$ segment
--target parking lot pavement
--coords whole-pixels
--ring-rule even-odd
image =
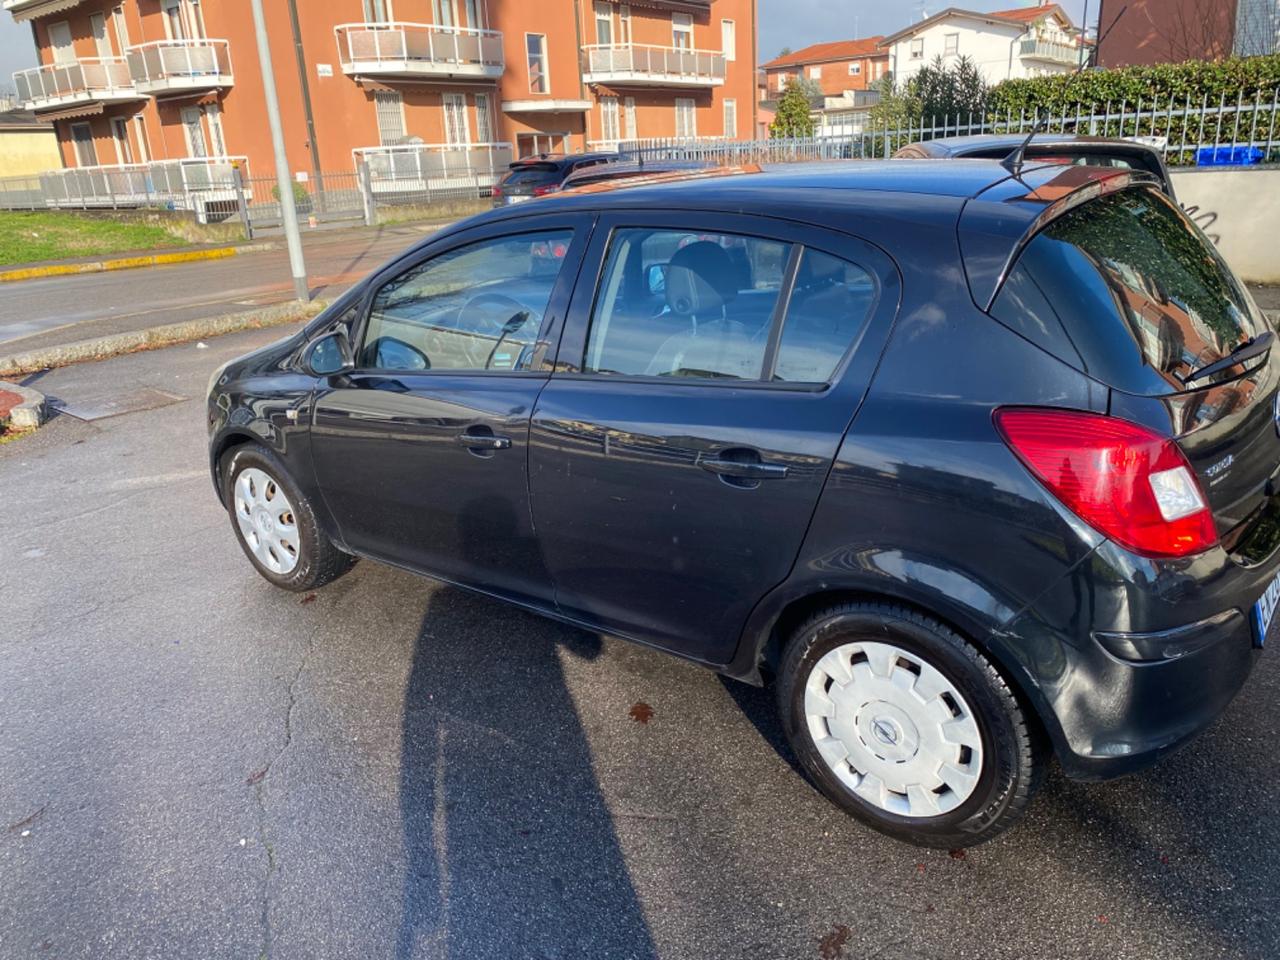
[[[99,403],[149,388],[191,399],[88,423],[63,414],[33,437],[0,447],[0,558],[5,584],[0,618],[0,956],[79,958],[809,958],[1273,958],[1280,954],[1280,671],[1270,655],[1224,718],[1197,742],[1139,777],[1090,787],[1052,776],[1026,820],[1009,834],[962,856],[901,846],[844,818],[795,773],[773,718],[770,696],[655,652],[581,632],[369,561],[316,595],[286,595],[257,577],[240,553],[206,478],[201,396],[213,365],[275,336],[262,331],[51,372],[38,386],[64,402]]]

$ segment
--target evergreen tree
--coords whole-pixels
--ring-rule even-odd
[[[815,128],[815,122],[811,114],[809,99],[802,85],[789,80],[779,101],[774,120],[770,127],[770,135],[774,138],[786,138],[809,137],[813,135]]]

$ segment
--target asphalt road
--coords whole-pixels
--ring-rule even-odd
[[[1054,774],[1019,828],[961,857],[902,846],[846,820],[796,773],[781,743],[769,696],[660,654],[574,630],[368,561],[312,598],[280,593],[258,577],[241,554],[206,479],[201,395],[214,364],[277,335],[263,331],[48,373],[39,386],[67,402],[102,402],[150,387],[190,398],[161,408],[84,423],[64,414],[35,436],[0,449],[0,939],[0,958],[156,958],[840,958],[1276,958],[1280,949],[1280,673],[1269,655],[1225,717],[1193,745],[1141,776],[1105,785],[1075,785]],[[637,702],[653,708],[647,724],[631,719]]]
[[[276,248],[224,259],[122,271],[48,278],[1,284],[4,308],[0,310],[0,352],[16,352],[158,325],[245,311],[295,298],[287,250],[281,238]],[[430,226],[395,226],[378,228],[328,231],[304,235],[304,255],[313,297],[332,297],[436,228]]]

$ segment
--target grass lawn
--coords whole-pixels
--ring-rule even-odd
[[[34,262],[144,250],[174,246],[188,242],[162,226],[151,224],[121,222],[109,219],[59,212],[0,212],[0,267]]]

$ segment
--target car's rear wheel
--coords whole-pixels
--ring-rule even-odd
[[[777,688],[786,733],[801,763],[823,793],[841,807],[879,831],[922,846],[957,848],[984,842],[1010,826],[1022,813],[1039,782],[1043,766],[1034,730],[1010,688],[982,653],[952,630],[912,610],[888,604],[858,603],[831,608],[809,619],[791,639]]]
[[[309,591],[330,582],[350,569],[355,559],[337,549],[320,528],[310,503],[289,476],[279,458],[269,451],[252,444],[234,448],[223,460],[223,483],[225,504],[241,547],[260,574],[275,585],[291,591]]]

